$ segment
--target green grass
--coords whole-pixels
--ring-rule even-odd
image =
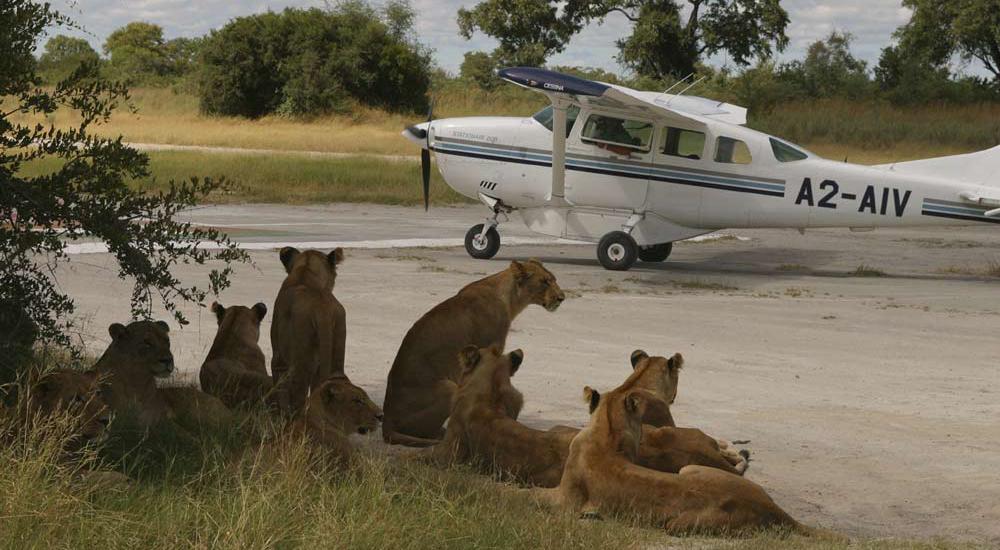
[[[242,154],[187,152],[150,152],[151,179],[133,182],[139,188],[153,191],[165,188],[170,180],[185,180],[193,176],[216,177],[224,176],[235,185],[230,192],[213,194],[208,201],[215,203],[293,203],[364,202],[405,205],[422,203],[420,163],[402,161],[398,162],[366,157],[326,158],[293,154],[246,155]],[[454,204],[470,201],[445,185],[436,170],[432,166],[431,200],[433,204]],[[24,167],[23,174],[36,175],[53,170],[58,160],[47,160]]]

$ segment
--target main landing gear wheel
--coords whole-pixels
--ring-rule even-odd
[[[637,245],[632,237],[623,231],[615,231],[607,234],[600,240],[597,249],[598,260],[604,268],[609,270],[624,271],[629,269],[635,262],[639,253]]]
[[[653,245],[648,247],[638,249],[638,257],[641,261],[649,263],[663,262],[668,258],[672,250],[672,242]]]
[[[484,235],[482,235],[484,224],[478,224],[469,229],[465,237],[465,248],[470,256],[477,259],[489,259],[495,256],[499,250],[500,246],[500,237],[495,227],[489,228]]]

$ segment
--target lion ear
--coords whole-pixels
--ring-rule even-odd
[[[119,323],[114,323],[109,326],[109,334],[114,342],[115,341],[123,337],[127,334],[127,328],[123,324]]]
[[[667,360],[667,365],[670,370],[675,371],[680,370],[683,366],[684,361],[682,356],[680,353],[676,353]]]
[[[160,328],[166,332],[169,332],[170,329],[168,324],[164,321],[163,320],[159,320],[154,323]]]
[[[256,315],[259,323],[266,315],[268,311],[267,306],[263,303],[258,302],[254,305],[252,309]]]
[[[632,415],[640,415],[640,410],[643,404],[643,398],[639,394],[634,392],[627,395],[624,401],[625,410]]]
[[[648,358],[648,354],[644,351],[640,349],[635,349],[637,350],[633,351],[630,357],[630,361],[634,370],[641,360]]]
[[[514,277],[516,281],[521,282],[529,278],[530,274],[526,267],[523,263],[516,260],[512,260],[510,266],[510,270]]]
[[[516,373],[523,361],[524,355],[523,351],[520,349],[516,349],[510,353],[511,367],[511,377]]]
[[[599,404],[600,400],[600,393],[596,390],[588,386],[585,386],[583,391],[584,401],[588,403],[589,411],[591,414],[595,411]]]
[[[341,247],[336,248],[328,254],[328,260],[331,266],[336,266],[343,262],[344,258],[344,253]]]
[[[221,304],[217,302],[213,302],[211,306],[211,310],[217,318],[217,322],[221,325],[222,322],[225,315],[225,307],[221,305]]]
[[[299,254],[299,250],[293,247],[287,246],[281,249],[279,253],[279,258],[286,270],[286,272],[290,272],[291,268],[293,262],[295,257]]]
[[[468,345],[459,352],[459,361],[464,370],[470,370],[477,366],[481,359],[481,355],[479,349],[474,345]]]

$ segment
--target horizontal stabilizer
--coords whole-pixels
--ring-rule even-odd
[[[880,165],[876,166],[893,172],[938,178],[992,187],[1000,187],[1000,145],[987,150],[965,154]]]

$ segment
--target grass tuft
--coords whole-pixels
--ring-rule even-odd
[[[854,271],[849,274],[856,277],[883,277],[886,275],[883,271],[879,269],[865,264],[860,264]]]

